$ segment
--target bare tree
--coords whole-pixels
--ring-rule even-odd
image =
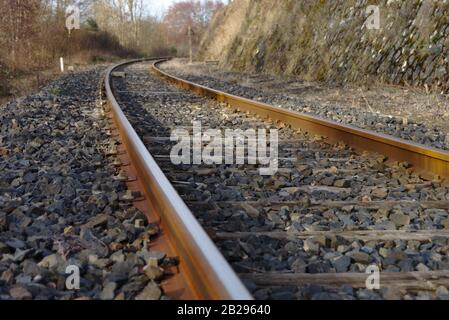
[[[189,51],[189,44],[190,40],[189,35],[189,28],[193,29],[193,45],[197,47],[201,38],[207,27],[214,13],[219,9],[223,7],[223,3],[220,1],[214,1],[208,0],[203,2],[195,0],[188,0],[184,1],[178,2],[170,6],[164,18],[164,22],[166,26],[167,34],[169,41],[169,45],[177,45],[183,55]]]

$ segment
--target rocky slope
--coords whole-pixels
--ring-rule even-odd
[[[340,83],[352,82],[359,83],[369,83],[373,81],[424,86],[438,92],[447,91],[448,71],[447,67],[449,23],[448,17],[449,5],[447,1],[418,0],[404,1],[387,0],[377,1],[380,15],[380,29],[367,29],[366,22],[375,16],[367,8],[373,1],[363,0],[309,1],[304,0],[234,0],[231,4],[216,15],[205,38],[198,57],[203,60],[220,60],[221,66],[242,71],[300,75],[307,80],[322,80]]]

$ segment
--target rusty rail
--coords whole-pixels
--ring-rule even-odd
[[[298,112],[289,110],[237,96],[197,84],[171,75],[159,69],[157,65],[169,59],[162,59],[154,62],[153,71],[161,77],[183,88],[200,95],[209,97],[220,102],[226,103],[239,110],[245,111],[288,124],[295,128],[299,128],[310,133],[325,136],[331,144],[341,140],[358,151],[366,150],[386,155],[388,159],[401,162],[405,161],[412,165],[415,171],[421,174],[428,179],[433,179],[435,175],[445,179],[449,179],[449,152],[430,147],[388,135],[362,129]]]
[[[149,218],[158,217],[161,222],[162,234],[168,238],[169,246],[180,259],[180,278],[171,289],[177,298],[200,299],[216,299],[220,300],[233,299],[248,300],[252,298],[243,284],[190,211],[157,164],[125,116],[114,96],[110,81],[111,73],[118,68],[145,60],[134,60],[110,67],[107,71],[105,79],[105,91],[115,124],[120,134],[121,141],[124,145],[127,153],[136,172],[139,181],[144,190],[145,198],[150,204]],[[185,285],[189,288],[181,288]],[[177,294],[178,290],[183,293]]]

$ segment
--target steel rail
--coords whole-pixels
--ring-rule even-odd
[[[155,161],[133,128],[118,104],[111,87],[111,75],[114,70],[133,63],[145,61],[145,59],[130,61],[110,67],[107,71],[105,78],[105,89],[108,101],[120,133],[121,139],[142,183],[147,198],[160,217],[163,234],[168,236],[172,247],[180,259],[180,268],[195,299],[234,300],[249,300],[253,299],[241,281],[183,201]]]
[[[395,161],[406,162],[412,165],[414,170],[430,180],[438,176],[444,179],[449,179],[449,152],[391,136],[339,123],[334,121],[289,110],[230,94],[188,81],[172,75],[160,69],[157,65],[169,59],[162,59],[154,62],[152,70],[161,77],[183,88],[191,91],[199,95],[206,96],[229,105],[241,111],[245,111],[288,124],[295,128],[299,128],[310,133],[325,136],[331,144],[341,140],[358,151],[366,150],[382,154]]]

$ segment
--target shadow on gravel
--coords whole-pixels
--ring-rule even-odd
[[[134,87],[135,83],[124,78],[113,77],[112,82],[112,88],[116,97],[117,101],[136,132],[149,150],[154,143],[154,141],[149,141],[148,137],[170,137],[172,128],[168,127],[163,123],[154,117],[145,107],[145,103],[154,103],[162,106],[168,98],[156,93],[149,94],[148,92],[157,92],[162,90],[155,88],[142,86],[138,88]],[[118,70],[119,71],[127,71],[126,67]],[[143,91],[143,89],[147,89],[147,91]],[[171,116],[167,113],[167,117]]]

